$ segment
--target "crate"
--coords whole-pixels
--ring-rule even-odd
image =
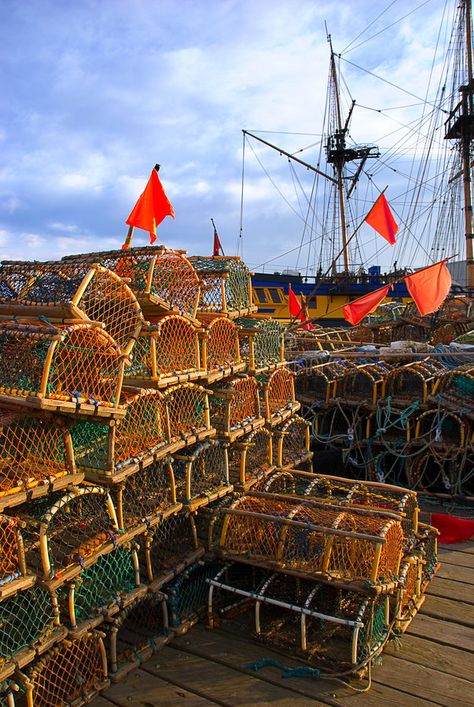
[[[274,437],[274,443],[276,447],[276,466],[283,468],[290,467],[290,468],[309,463],[312,457],[312,453],[310,449],[310,423],[298,415],[294,415],[281,425],[275,427],[273,431]]]
[[[47,707],[67,705],[78,707],[88,703],[103,689],[109,686],[106,654],[101,634],[95,630],[71,640],[65,639],[51,650],[37,659],[33,665],[26,670],[24,674],[19,673],[19,679],[26,694],[27,707]]]
[[[231,320],[224,317],[215,317],[208,321],[202,333],[201,342],[202,367],[207,373],[207,382],[211,383],[239,372],[246,368],[246,363],[240,358],[239,333],[239,327]]]
[[[0,512],[5,507],[11,507],[60,489],[70,484],[79,483],[83,478],[83,473],[76,473],[75,462],[70,433],[66,427],[41,415],[36,415],[29,411],[12,410],[0,406]]]
[[[422,561],[421,588],[423,592],[440,566],[438,558],[438,552],[437,539],[440,532],[434,527],[423,523],[419,523],[419,530],[413,553],[419,556]]]
[[[338,397],[345,401],[368,403],[372,405],[376,405],[377,401],[385,397],[385,390],[387,378],[391,370],[381,363],[376,363],[369,363],[353,367],[346,371],[344,375],[335,381],[334,397]]]
[[[261,374],[258,378],[261,389],[262,400],[266,423],[272,426],[279,425],[292,416],[300,409],[301,405],[296,399],[295,394],[295,374],[286,367],[281,367],[268,374]]]
[[[236,500],[227,508],[217,511],[225,515],[220,538],[215,538],[218,554],[226,559],[248,562],[270,569],[278,568],[308,579],[316,578],[345,588],[368,592],[389,591],[397,586],[404,537],[401,523],[383,513],[352,508],[343,511],[340,507],[332,508],[323,503],[264,493],[251,493]]]
[[[13,675],[16,670],[25,666],[54,643],[64,638],[67,632],[64,628],[59,626],[59,618],[57,604],[48,590],[36,585],[18,592],[0,603],[0,624],[3,628],[0,646],[0,682]]]
[[[423,446],[429,444],[432,449],[436,449],[439,454],[445,453],[451,455],[456,451],[462,450],[470,439],[470,429],[468,421],[458,414],[444,410],[434,409],[436,410],[428,410],[420,414],[416,422],[415,433],[413,442],[416,443],[419,439]]]
[[[54,589],[64,582],[73,578],[96,561],[100,556],[109,552],[119,543],[125,540],[124,534],[120,535],[114,506],[111,497],[105,488],[89,486],[73,489],[65,495],[58,493],[17,508],[17,514],[24,524],[23,532],[27,565],[44,580],[50,580],[50,588]]]
[[[200,328],[198,323],[178,314],[170,314],[158,319],[154,324],[143,327],[137,340],[132,357],[131,365],[125,369],[124,378],[127,385],[149,388],[163,388],[173,384],[195,380],[206,377],[205,367],[201,365],[201,355],[199,341]]]
[[[201,280],[201,287],[197,318],[204,319],[209,315],[218,313],[233,318],[246,315],[257,311],[257,307],[252,304],[252,297],[251,274],[243,261],[237,256],[216,256],[210,257],[190,256],[189,260]]]
[[[173,468],[176,484],[177,498],[185,504],[189,511],[194,511],[199,507],[207,504],[231,492],[233,487],[229,482],[229,475],[227,447],[219,441],[209,440],[189,448],[173,457]]]
[[[194,268],[184,255],[185,251],[167,249],[163,246],[150,246],[68,256],[62,260],[66,262],[77,261],[84,263],[100,263],[128,282],[130,287],[135,294],[147,319],[163,315],[173,311],[195,317],[200,295],[200,280]]]
[[[108,644],[109,649],[110,677],[112,682],[119,682],[133,669],[140,666],[143,661],[147,660],[162,648],[173,638],[173,634],[168,627],[168,620],[167,605],[165,595],[159,592],[154,592],[138,597],[125,608],[120,611],[111,621]]]
[[[229,479],[238,489],[245,490],[249,488],[259,480],[269,475],[274,467],[273,460],[273,451],[272,432],[266,428],[259,428],[232,443],[228,448],[229,466]]]
[[[2,601],[19,590],[32,586],[35,581],[35,577],[27,572],[24,548],[24,543],[22,535],[22,524],[19,518],[8,516],[0,513],[0,601]]]
[[[211,400],[211,421],[219,436],[231,442],[247,433],[259,428],[265,424],[265,419],[261,414],[257,380],[253,377],[245,375],[239,375],[214,388]]]
[[[440,375],[432,391],[433,395],[436,395],[437,399],[440,398],[444,407],[454,408],[455,411],[460,408],[465,408],[466,402],[474,400],[474,366],[471,364],[466,364],[447,371]],[[468,416],[473,417],[471,411]],[[437,404],[437,400],[433,401]]]
[[[170,445],[170,436],[164,395],[159,391],[150,389],[132,390],[127,389],[123,392],[121,401],[126,413],[125,417],[113,425],[82,420],[75,423],[71,432],[78,470],[83,471],[87,479],[94,482],[119,482],[129,474],[152,463],[155,459],[164,457],[177,446]]]
[[[104,618],[117,612],[138,593],[143,593],[147,590],[140,582],[140,576],[136,545],[130,543],[119,547],[100,557],[92,564],[86,568],[71,581],[67,582],[57,590],[57,596],[60,612],[61,622],[71,630],[80,630],[85,626],[93,628],[103,622]]]
[[[386,382],[386,394],[390,396],[395,403],[407,405],[411,404],[414,400],[418,400],[422,403],[426,403],[428,399],[434,392],[438,384],[439,378],[446,369],[440,361],[433,359],[426,359],[421,361],[415,361],[392,370],[387,377]]]
[[[241,357],[247,365],[247,372],[251,375],[255,375],[272,370],[285,363],[284,354],[284,326],[276,320],[253,317],[245,317],[234,320],[240,328],[239,334]]]
[[[4,262],[0,266],[0,316],[27,318],[45,316],[48,320],[68,323],[89,322],[99,322],[104,325],[107,332],[117,343],[123,354],[129,355],[144,321],[139,304],[134,294],[125,282],[113,272],[97,264],[50,262]]]
[[[167,422],[169,426],[169,442],[175,445],[171,451],[176,451],[184,446],[190,445],[215,435],[215,429],[211,424],[208,395],[208,389],[193,383],[184,383],[168,388],[163,394],[165,401],[167,413]]]
[[[351,363],[346,361],[332,361],[325,363],[313,364],[311,360],[308,361],[305,356],[301,361],[301,368],[296,371],[295,389],[299,400],[312,404],[316,402],[321,403],[326,403],[330,400],[336,397],[336,386],[339,380],[353,367]]]
[[[221,568],[209,582],[209,623],[211,627],[226,622],[236,625],[240,633],[252,633],[262,641],[279,651],[283,651],[329,673],[345,673],[362,677],[369,662],[380,654],[390,635],[389,605],[387,596],[380,595],[371,597],[342,589],[337,590],[327,585],[302,579],[278,572],[255,572],[255,568],[232,562]]]
[[[80,415],[92,415],[102,417],[122,417],[126,412],[119,404],[123,378],[124,359],[117,345],[110,335],[99,327],[88,324],[76,324],[58,327],[39,322],[33,323],[0,322],[0,402]]]
[[[175,632],[180,634],[185,633],[195,624],[206,616],[209,590],[208,580],[214,578],[222,563],[200,561],[188,567],[172,582],[166,585],[166,589],[169,625]]]

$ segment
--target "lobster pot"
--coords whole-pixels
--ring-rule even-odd
[[[0,266],[0,314],[24,318],[45,316],[50,320],[90,321],[102,323],[108,333],[116,342],[123,353],[128,355],[134,346],[135,340],[144,322],[139,303],[128,285],[116,274],[97,264],[53,262],[3,262]]]
[[[187,566],[198,559],[204,553],[198,542],[194,517],[190,513],[182,511],[164,519],[144,535],[136,537],[140,547],[139,555],[140,567],[140,575],[143,580],[153,583],[152,587],[156,589],[164,583],[173,578]]]
[[[72,703],[78,707],[88,703],[103,689],[109,685],[107,677],[108,670],[105,649],[101,635],[97,631],[92,631],[72,640],[66,639],[42,656],[26,670],[22,678],[22,686],[26,694],[26,704],[30,707],[64,707]]]
[[[425,403],[429,397],[433,392],[439,377],[445,369],[441,363],[435,360],[426,359],[426,360],[413,362],[392,370],[387,377],[386,384],[386,393],[399,403],[404,404],[409,404],[416,400]]]
[[[223,511],[234,503],[236,497],[233,493],[229,495],[212,502],[206,506],[201,506],[193,516],[196,532],[197,542],[207,551],[214,552],[218,540],[221,534],[224,521],[226,516]]]
[[[103,488],[89,486],[82,488],[75,488],[65,495],[58,493],[34,503],[18,507],[17,512],[25,525],[24,532],[25,550],[27,564],[41,577],[46,580],[53,580],[52,585],[56,586],[74,577],[83,569],[90,566],[101,555],[111,551],[118,542],[118,526],[115,510],[109,493]]]
[[[278,467],[288,467],[292,468],[310,461],[312,456],[310,449],[310,423],[299,416],[294,415],[281,425],[274,428],[274,438],[276,442],[276,462]]]
[[[83,479],[83,474],[76,474],[74,455],[69,431],[50,420],[24,413],[16,412],[0,407],[0,509],[6,506],[10,507],[23,502],[28,498],[41,496],[72,483],[78,483]]]
[[[260,479],[264,478],[271,472],[274,467],[273,462],[273,455],[272,432],[265,428],[261,428],[255,430],[229,446],[229,473],[231,482],[238,485],[243,488],[248,487],[254,484]]]
[[[207,379],[210,383],[243,370],[246,366],[245,362],[241,361],[239,341],[239,328],[233,321],[225,317],[215,317],[208,322],[203,332],[201,344],[202,368],[207,371]]]
[[[259,377],[262,393],[265,418],[266,422],[273,426],[281,423],[296,413],[301,407],[300,403],[295,400],[295,387],[294,382],[295,374],[287,368],[281,367],[268,374],[263,374]]]
[[[311,664],[331,672],[347,671],[353,673],[363,670],[367,663],[380,653],[389,636],[388,597],[370,597],[280,573],[268,572],[259,577],[243,570],[241,565],[234,563],[223,568],[210,580],[209,601],[211,625],[217,620],[237,620],[266,643],[304,659]],[[246,581],[242,583],[242,573]]]
[[[337,442],[346,446],[351,446],[353,442],[358,442],[367,437],[366,432],[365,416],[360,412],[360,406],[351,406],[347,404],[343,405],[342,401],[337,400],[319,415],[317,421],[317,437],[318,441],[328,443]]]
[[[425,598],[422,592],[422,570],[423,564],[421,559],[416,556],[410,556],[403,559],[400,571],[400,586],[395,603],[395,627],[404,633],[420,608]]]
[[[89,414],[110,417],[123,416],[124,412],[118,404],[122,388],[124,360],[117,345],[110,335],[98,327],[87,324],[77,324],[59,327],[43,324],[5,322],[0,324],[0,401],[37,407],[60,412]]]
[[[287,571],[291,570],[309,578],[318,577],[337,582],[370,583],[387,586],[397,581],[403,545],[403,533],[400,522],[383,514],[353,509],[342,511],[340,507],[332,508],[324,504],[277,495],[257,493],[241,497],[223,512],[226,516],[218,543],[219,550],[223,557],[236,560],[243,559],[264,566],[279,567]]]
[[[20,698],[22,693],[18,684],[12,680],[6,680],[4,681],[0,680],[0,707],[15,707],[16,704],[15,697]]]
[[[131,364],[125,371],[125,379],[127,384],[139,387],[162,388],[169,385],[204,377],[206,372],[201,365],[201,357],[199,343],[199,328],[196,322],[177,314],[170,314],[158,319],[154,324],[143,327],[137,340],[134,350]]]
[[[147,319],[162,315],[174,310],[195,317],[200,294],[200,280],[194,268],[184,255],[185,251],[171,250],[161,246],[153,246],[100,252],[69,256],[62,260],[67,262],[76,261],[83,263],[100,263],[126,280],[136,296]]]
[[[374,437],[374,440],[380,440],[385,443],[385,446],[395,445],[397,448],[405,442],[409,442],[415,433],[417,417],[419,416],[418,403],[411,405],[403,410],[399,409],[393,408],[389,399],[379,403],[376,410],[371,417],[369,416],[370,423],[367,429],[367,437]]]
[[[298,399],[307,400],[311,405],[315,402],[326,402],[335,397],[335,391],[338,380],[353,366],[343,361],[333,361],[316,365],[307,366],[306,359],[302,359],[306,365],[301,370],[297,371],[295,382],[295,386]]]
[[[45,650],[45,644],[63,638],[67,631],[59,628],[59,616],[51,595],[47,590],[38,586],[33,586],[17,593],[0,603],[0,624],[2,628],[2,639],[0,643],[0,680],[32,661],[36,654]]]
[[[428,410],[420,415],[417,421],[415,433],[415,438],[422,438],[423,442],[435,447],[439,453],[445,452],[452,455],[453,449],[459,450],[465,447],[470,435],[470,429],[467,421],[462,419],[460,415],[448,411]]]
[[[138,392],[128,391],[121,396],[126,414],[124,418],[112,425],[107,423],[101,424],[84,420],[77,421],[71,431],[78,469],[83,470],[88,480],[101,482],[107,480],[118,481],[142,466],[150,464],[158,457],[164,456],[170,451],[168,426],[163,393],[149,389],[143,389]]]
[[[170,641],[173,636],[168,630],[168,616],[165,596],[159,592],[153,592],[137,598],[113,618],[109,634],[108,646],[109,650],[110,675],[112,682],[118,682],[131,670],[149,658]]]
[[[456,493],[463,473],[463,465],[464,457],[463,450],[456,454],[456,450],[437,450],[435,444],[423,451],[423,447],[417,455],[411,448],[411,455],[406,464],[406,472],[409,486],[418,491],[432,493]]]
[[[338,504],[350,507],[385,511],[399,515],[406,542],[413,542],[418,529],[418,522],[419,510],[416,492],[394,486],[374,482],[350,480],[343,478],[287,469],[288,470],[277,470],[263,482],[259,488],[264,492],[304,496],[320,501],[325,501],[329,504]]]
[[[101,556],[91,565],[85,569],[72,581],[68,582],[58,589],[57,593],[60,611],[61,622],[73,629],[86,625],[93,626],[102,622],[104,617],[116,612],[124,604],[125,600],[140,584],[140,578],[136,546],[128,544],[116,548],[107,554]]]
[[[237,256],[226,257],[222,256],[207,257],[197,256],[190,256],[189,260],[196,271],[201,281],[201,289],[198,312],[199,319],[209,313],[217,313],[224,314],[232,318],[245,315],[256,311],[257,307],[252,304],[252,298],[251,275],[245,263]]]
[[[474,400],[474,366],[471,364],[467,364],[446,372],[441,376],[435,391],[441,398],[443,405],[447,404],[452,406],[465,408],[466,402]]]
[[[23,539],[21,533],[21,523],[19,519],[10,517],[0,513],[0,600],[12,593],[19,587],[29,583],[26,577],[27,572],[25,559]]]
[[[241,355],[243,360],[246,364],[248,373],[254,375],[270,370],[284,363],[284,326],[276,320],[253,317],[238,318],[235,322],[240,328],[239,334]]]
[[[208,392],[204,387],[191,383],[185,383],[168,388],[164,393],[169,434],[169,440],[174,446],[175,451],[184,446],[195,443],[215,434],[215,430],[211,425],[208,396]]]
[[[215,562],[207,563],[200,561],[188,567],[172,582],[166,586],[169,624],[172,629],[179,629],[182,633],[190,628],[207,614],[209,586],[208,580],[213,578],[222,564]]]
[[[244,434],[261,427],[266,423],[262,416],[261,418],[257,379],[246,375],[239,375],[220,387],[214,389],[211,401],[211,420],[219,435],[224,437],[231,442]]]
[[[193,510],[231,492],[233,487],[229,482],[229,475],[227,449],[221,442],[211,440],[193,446],[187,449],[185,453],[174,455],[173,464],[178,499],[187,505],[189,510]]]
[[[176,500],[176,489],[173,468],[168,458],[157,460],[145,468],[141,468],[126,478],[115,493],[117,514],[120,527],[135,534],[143,531],[159,522],[165,517],[178,511],[183,505]]]
[[[345,375],[336,382],[335,387],[335,397],[339,397],[346,401],[363,402],[368,402],[375,405],[379,399],[385,397],[385,383],[389,370],[382,363],[369,363],[352,368],[346,371]]]
[[[419,533],[413,554],[417,554],[421,559],[423,563],[421,581],[421,588],[423,592],[439,568],[437,540],[439,532],[435,527],[421,523],[419,525]]]

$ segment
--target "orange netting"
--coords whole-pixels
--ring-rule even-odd
[[[212,401],[212,422],[219,432],[227,433],[239,428],[244,427],[246,423],[256,420],[260,418],[260,409],[257,379],[243,375],[231,380],[215,391]]]
[[[9,517],[0,513],[0,587],[16,578],[22,574],[21,566],[24,566],[24,557],[20,538],[19,523],[18,519]]]
[[[295,374],[287,368],[282,367],[277,369],[268,375],[261,376],[260,381],[263,389],[266,409],[266,418],[268,422],[272,421],[276,422],[281,421],[281,414],[294,412],[299,409],[300,404],[296,402],[295,395],[294,379]]]
[[[209,408],[208,397],[206,389],[201,386],[191,383],[187,383],[171,387],[165,391],[164,396],[168,415],[170,435],[170,441],[180,437],[186,437],[192,434],[198,434],[211,429],[209,421]]]
[[[231,320],[223,317],[219,317],[210,322],[206,329],[207,341],[207,371],[212,372],[220,370],[240,363],[238,328]]]
[[[310,446],[310,424],[300,416],[293,415],[290,419],[275,429],[276,437],[278,446],[277,453],[277,465],[281,467],[293,467],[307,460],[311,457]]]
[[[223,444],[213,440],[192,446],[184,453],[175,455],[173,461],[173,467],[176,483],[178,500],[188,502],[201,496],[208,502],[211,494],[220,488],[229,484],[227,449]]]
[[[253,310],[251,298],[251,278],[249,270],[243,261],[237,256],[224,257],[222,256],[212,257],[190,256],[189,260],[201,279],[201,294],[199,302],[199,310],[205,312],[236,312]]]

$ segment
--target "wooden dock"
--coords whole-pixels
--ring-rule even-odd
[[[358,693],[332,680],[318,681],[308,677],[281,678],[279,669],[270,666],[253,673],[247,666],[265,658],[274,658],[284,665],[294,667],[302,664],[253,641],[247,637],[231,635],[221,628],[211,631],[204,625],[197,625],[131,673],[123,683],[114,685],[93,701],[93,707],[157,707],[176,705],[202,707],[206,705],[274,707],[293,707],[297,705],[323,705],[367,707],[393,706],[402,707],[428,707],[433,704],[451,707],[474,706],[474,542],[440,547],[441,568],[428,589],[426,601],[397,646],[392,641],[382,655],[382,665],[374,665],[371,690]]]

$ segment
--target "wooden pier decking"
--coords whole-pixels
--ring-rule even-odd
[[[474,542],[439,547],[441,567],[429,587],[425,603],[397,645],[391,642],[382,655],[382,665],[374,665],[371,690],[359,694],[333,680],[316,680],[306,677],[281,678],[279,670],[270,666],[253,673],[247,666],[265,658],[274,658],[286,666],[294,667],[302,664],[253,641],[249,637],[230,634],[221,628],[211,631],[203,624],[193,627],[188,634],[181,636],[131,673],[123,683],[115,684],[93,701],[92,707],[159,707],[169,705],[184,705],[189,707],[222,706],[293,707],[297,705],[334,705],[362,707],[379,707],[383,705],[402,707],[418,707],[437,705],[462,707],[474,705]]]

